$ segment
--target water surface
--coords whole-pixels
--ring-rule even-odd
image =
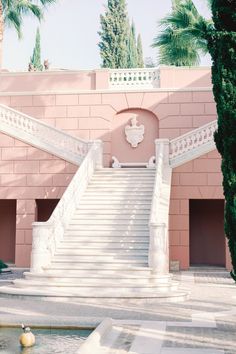
[[[71,330],[59,329],[32,329],[36,339],[36,345],[30,348],[22,348],[19,343],[19,337],[22,332],[21,328],[17,329],[13,328],[0,328],[0,354],[63,354],[67,353],[72,354],[76,354],[80,345],[93,330],[80,330],[75,329]]]

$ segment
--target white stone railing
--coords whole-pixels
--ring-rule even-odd
[[[216,120],[209,123],[176,138],[170,141],[170,164],[173,168],[178,166],[211,151],[215,149],[214,137],[214,133],[217,128],[217,122]]]
[[[82,163],[62,197],[50,218],[47,222],[37,222],[33,223],[33,237],[31,259],[31,272],[37,273],[42,272],[45,266],[49,265],[57,247],[58,243],[62,240],[67,226],[71,219],[71,217],[74,213],[80,202],[84,192],[95,170],[102,167],[102,142],[98,140],[93,142],[88,153]]]
[[[150,234],[149,243],[149,267],[152,268],[153,273],[164,275],[169,273],[169,251],[168,228],[168,220],[171,184],[171,174],[172,170],[169,165],[169,139],[158,139],[155,141],[156,147],[156,172],[154,189],[153,193],[150,217],[149,222],[149,230]]]
[[[136,68],[134,69],[114,69],[110,70],[110,88],[117,89],[126,89],[131,88],[129,89],[150,88],[158,88],[160,85],[160,76],[158,68]]]
[[[0,104],[0,131],[25,142],[40,149],[50,153],[72,163],[79,165],[87,153],[91,144],[90,142],[74,137],[62,131],[20,112],[6,106]]]

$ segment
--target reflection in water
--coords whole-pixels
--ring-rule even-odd
[[[91,330],[76,330],[42,329],[33,329],[36,339],[36,344],[32,347],[26,348],[22,348],[19,343],[19,337],[21,333],[21,329],[16,329],[8,328],[2,329],[1,327],[0,332],[0,354],[65,354],[65,352],[72,354],[76,354],[80,345],[83,341],[91,332]]]
[[[32,352],[33,348],[29,348],[31,347],[27,348],[22,348],[21,352],[19,353],[22,354],[32,354]]]

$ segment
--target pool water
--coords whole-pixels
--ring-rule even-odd
[[[29,348],[22,348],[19,343],[19,337],[22,333],[22,328],[0,328],[0,354],[63,354],[67,353],[72,354],[76,354],[80,345],[93,330],[69,329],[32,329],[36,339],[36,342],[34,346]]]

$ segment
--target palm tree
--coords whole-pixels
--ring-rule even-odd
[[[152,46],[159,49],[159,64],[182,66],[191,66],[198,65],[200,61],[200,55],[208,53],[207,42],[207,37],[210,30],[212,29],[213,25],[211,20],[207,20],[199,14],[192,0],[174,0],[172,3],[172,12],[160,21],[161,33],[155,38]]]
[[[4,29],[5,25],[13,26],[16,30],[20,39],[22,34],[21,30],[23,18],[26,15],[32,14],[40,21],[43,16],[43,9],[47,6],[57,1],[55,0],[0,0],[0,69],[2,65],[2,45],[4,33]]]

